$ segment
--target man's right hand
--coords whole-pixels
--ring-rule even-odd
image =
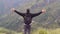
[[[46,11],[46,9],[42,9],[42,13],[45,13]]]
[[[14,12],[15,10],[15,8],[11,8],[11,11]]]

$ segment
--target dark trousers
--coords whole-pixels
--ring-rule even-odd
[[[31,25],[24,25],[24,34],[30,34],[31,29]]]

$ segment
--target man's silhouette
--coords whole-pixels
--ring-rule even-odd
[[[40,15],[40,14],[45,12],[45,10],[40,11],[42,12],[36,13],[34,14],[30,13],[30,10],[28,8],[27,11],[28,12],[24,13],[19,12],[13,8],[12,10],[24,18],[24,24],[25,22],[24,30],[24,34],[28,34],[26,33],[30,34],[31,25],[30,27],[30,25],[32,21],[32,18],[36,16]]]

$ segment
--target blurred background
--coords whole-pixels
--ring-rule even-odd
[[[23,34],[23,30],[24,26],[23,18],[17,14],[11,11],[11,8],[15,8],[17,10],[22,13],[26,13],[26,9],[28,9],[29,8],[31,13],[36,13],[40,12],[43,8],[46,9],[46,13],[40,15],[34,18],[33,19],[31,25],[32,29],[31,30],[31,34],[56,34],[60,34],[60,0],[0,0],[0,33],[3,34],[3,33],[8,34]],[[46,33],[44,33],[44,32],[45,32]]]

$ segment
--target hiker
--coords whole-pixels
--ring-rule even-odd
[[[25,22],[24,30],[25,28],[24,33],[25,34],[28,32],[28,34],[30,34],[31,25],[30,27],[30,25],[32,21],[32,18],[41,14],[46,12],[46,10],[44,9],[40,12],[34,14],[29,12],[31,11],[29,9],[25,10],[28,12],[24,13],[19,12],[14,8],[12,8],[12,11],[18,14],[24,18],[24,24]]]

